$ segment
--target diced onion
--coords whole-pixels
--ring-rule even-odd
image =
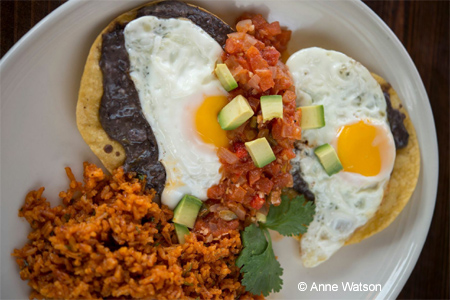
[[[209,211],[213,212],[214,213],[220,211],[222,207],[220,204],[215,204],[211,206],[210,205]]]
[[[223,147],[220,147],[218,151],[218,157],[224,161],[229,164],[234,164],[238,162],[239,160],[238,156],[234,153],[227,149]]]
[[[239,32],[250,32],[254,31],[255,27],[252,23],[252,20],[248,19],[244,20],[242,20],[237,23],[236,26],[236,30]]]
[[[259,87],[260,77],[258,75],[254,74],[250,80],[249,80],[247,84],[254,89],[259,89]]]
[[[244,220],[246,215],[246,212],[242,204],[240,203],[229,203],[235,205],[230,206],[230,210],[232,210],[237,216],[240,220]]]
[[[229,210],[223,210],[219,212],[219,217],[224,220],[227,221],[229,221],[234,220],[238,218],[236,214]]]
[[[228,38],[239,39],[243,39],[245,35],[245,33],[239,32],[236,32],[228,34]]]

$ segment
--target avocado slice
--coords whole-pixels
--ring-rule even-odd
[[[258,168],[262,168],[276,159],[276,158],[266,138],[263,137],[250,142],[245,142],[245,146],[249,153],[254,163]]]
[[[215,69],[215,73],[222,85],[226,91],[230,91],[238,87],[238,85],[231,73],[226,64],[217,64]]]
[[[189,235],[190,233],[189,229],[185,226],[180,224],[174,223],[174,225],[177,237],[180,244],[184,244],[185,242],[185,235]]]
[[[190,195],[184,195],[184,196],[175,209],[174,212],[173,222],[182,225],[186,226],[189,228],[193,228],[199,211],[202,205],[202,201],[195,197]]]
[[[240,126],[255,114],[250,106],[246,98],[241,95],[238,95],[221,110],[218,115],[218,121],[222,129],[227,130],[231,130],[235,129]]]
[[[270,95],[266,96],[262,96],[260,99],[261,109],[262,111],[263,121],[268,121],[274,118],[283,118],[283,109],[282,96],[280,95]]]
[[[314,152],[317,157],[324,168],[327,174],[330,176],[341,171],[343,167],[339,159],[335,150],[331,145],[327,143],[320,146],[315,149]]]
[[[311,129],[324,127],[325,125],[324,109],[323,105],[316,105],[314,106],[304,106],[299,108],[301,111],[301,128],[304,129]]]

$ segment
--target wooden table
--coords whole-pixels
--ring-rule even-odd
[[[382,18],[395,33],[406,48],[416,65],[426,88],[434,114],[439,145],[440,160],[439,185],[435,211],[429,234],[422,252],[413,272],[399,296],[400,299],[439,299],[450,298],[449,291],[449,155],[449,58],[449,1],[363,1]],[[31,28],[44,17],[64,2],[64,0],[36,1],[3,1],[1,3],[1,52],[2,56]],[[426,153],[421,154],[426,157]]]

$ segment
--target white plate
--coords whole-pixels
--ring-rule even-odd
[[[260,12],[271,21],[277,20],[294,32],[289,49],[291,53],[301,48],[315,46],[341,51],[351,56],[388,80],[399,94],[415,125],[422,154],[421,172],[416,190],[410,202],[395,222],[383,232],[359,244],[345,247],[325,263],[314,269],[305,269],[300,265],[297,243],[292,239],[284,238],[274,244],[275,251],[284,269],[284,284],[282,292],[271,296],[278,299],[319,298],[395,298],[408,278],[416,262],[426,237],[434,208],[438,178],[438,151],[433,117],[425,90],[414,64],[397,38],[383,22],[361,2],[347,1],[273,1],[269,2],[255,1],[208,1],[196,3],[217,14],[230,24],[243,10]],[[19,277],[18,268],[10,254],[15,247],[22,247],[29,229],[25,220],[17,218],[17,212],[29,190],[46,185],[45,194],[53,204],[58,203],[58,192],[66,188],[68,181],[65,177],[64,167],[69,165],[77,176],[81,176],[83,160],[99,163],[82,139],[76,127],[75,112],[79,83],[88,51],[97,34],[116,16],[145,1],[81,1],[73,0],[63,5],[38,24],[5,55],[0,64],[1,80],[1,259],[1,299],[26,299],[30,290]],[[381,291],[344,292],[341,283],[381,284]],[[338,284],[338,291],[326,292],[310,291],[312,284]],[[304,281],[308,287],[307,291],[300,292],[297,285]]]

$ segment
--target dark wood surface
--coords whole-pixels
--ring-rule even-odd
[[[449,165],[449,119],[450,115],[449,98],[449,1],[443,1],[363,1],[382,18],[398,37],[409,53],[416,65],[426,88],[433,111],[436,125],[439,147],[440,164],[438,193],[434,215],[429,234],[419,259],[409,279],[398,297],[402,299],[450,299],[449,288],[449,196]],[[9,1],[1,0],[1,57],[5,54],[25,33],[44,17],[64,2],[64,0],[38,1]],[[427,153],[422,153],[423,157],[427,157]]]

